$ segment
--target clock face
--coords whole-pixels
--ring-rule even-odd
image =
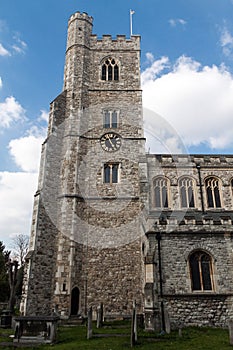
[[[111,132],[110,132],[103,135],[100,140],[101,145],[104,150],[110,152],[117,151],[121,146],[121,139],[119,135],[115,133]]]

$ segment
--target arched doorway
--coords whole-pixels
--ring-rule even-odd
[[[71,300],[71,315],[77,315],[79,310],[79,298],[80,294],[79,289],[80,288],[76,287],[72,289]]]

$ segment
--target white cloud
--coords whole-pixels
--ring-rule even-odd
[[[17,34],[12,38],[14,39],[16,43],[12,45],[12,48],[15,52],[20,54],[24,54],[27,48],[27,44],[22,40],[20,39],[20,35],[19,33],[15,33]]]
[[[12,45],[12,48],[15,52],[20,53],[24,53],[24,50],[20,47],[16,45]]]
[[[223,52],[226,56],[230,56],[232,54],[233,48],[233,37],[229,31],[225,28],[222,31],[220,39],[220,43],[223,49]]]
[[[20,38],[20,34],[21,33],[17,32],[13,34],[11,40],[8,40],[8,45],[10,49],[11,50],[8,50],[4,47],[2,43],[0,43],[0,56],[12,56],[13,53],[20,54],[24,54],[26,51],[27,47],[27,43]],[[0,20],[0,32],[5,33],[11,32],[10,31],[5,21]]]
[[[21,233],[30,235],[30,231],[33,203],[33,196],[37,188],[39,164],[41,149],[41,145],[45,138],[46,132],[46,127],[32,126],[26,133],[24,137],[16,139],[10,141],[8,147],[9,151],[15,162],[22,170],[18,172],[0,172],[0,226],[1,236],[0,238],[9,249],[12,242],[12,237],[17,234]],[[46,111],[41,112],[42,119],[46,119]]]
[[[18,101],[12,96],[6,98],[4,102],[0,103],[0,128],[9,128],[12,122],[23,120],[26,118],[25,115],[25,111]]]
[[[0,56],[10,56],[11,55],[9,51],[3,47],[3,46],[0,42]]]
[[[38,172],[39,168],[40,155],[41,151],[41,146],[45,138],[45,134],[46,132],[44,128],[40,129],[35,126],[28,131],[28,135],[17,139],[11,140],[9,144],[9,151],[15,162],[23,171],[30,172]]]
[[[38,119],[39,121],[43,121],[48,122],[49,118],[49,112],[48,112],[44,110],[39,111],[41,112],[41,113]]]
[[[152,63],[154,60],[154,55],[152,53],[148,52],[146,54],[147,63]]]
[[[28,130],[25,136],[17,139],[11,140],[8,146],[10,154],[13,158],[15,162],[22,170],[22,172],[0,172],[0,222],[1,240],[10,248],[11,238],[17,233],[30,234],[30,230],[33,202],[33,195],[37,189],[39,165],[41,149],[41,145],[45,138],[46,128],[34,126]]]
[[[17,45],[16,44],[12,45],[13,50],[17,53],[24,54],[27,47],[26,43],[22,41],[19,41]]]
[[[32,214],[33,200],[33,194],[35,193],[37,185],[37,174],[33,173],[22,173],[0,172],[0,210],[1,214],[0,216],[1,240],[9,247],[11,241],[11,237],[16,234],[21,233],[30,235],[31,216]]]
[[[146,81],[150,81],[152,80],[161,73],[164,69],[168,67],[169,59],[166,57],[162,57],[162,58],[156,61],[151,62],[151,66],[146,69],[142,72],[141,76],[142,86]],[[152,56],[148,56],[151,58],[152,58]],[[147,58],[148,60],[148,57]]]
[[[187,20],[186,22],[185,20],[180,18],[175,18],[177,19],[169,19],[169,21],[168,21],[171,26],[174,27],[175,27],[180,24],[180,25],[185,26],[187,24]]]
[[[1,76],[0,78],[0,88],[2,88],[2,85],[3,87]]]
[[[159,76],[158,75],[155,67],[163,67],[160,60],[155,61],[142,73],[143,105],[156,113],[161,118],[158,123],[165,119],[170,128],[168,132],[155,136],[161,137],[161,141],[165,146],[169,148],[167,140],[172,140],[173,148],[169,151],[174,153],[180,146],[182,139],[186,146],[196,146],[205,144],[214,150],[216,148],[224,150],[224,148],[233,147],[233,126],[232,122],[233,112],[233,78],[224,65],[219,67],[213,65],[212,67],[204,66],[190,58],[181,56],[176,63],[170,66],[170,71]],[[145,127],[156,133],[161,129],[159,125],[155,125],[154,119],[151,115],[145,119]],[[168,67],[169,62],[169,58],[162,58]],[[175,147],[172,134],[177,141]]]

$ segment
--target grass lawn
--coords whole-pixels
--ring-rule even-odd
[[[42,345],[38,347],[20,347],[20,349],[31,350],[35,349],[44,350],[52,349],[57,350],[119,350],[130,349],[130,323],[113,323],[111,324],[106,324],[104,328],[99,329],[93,328],[94,337],[88,341],[86,338],[86,326],[79,326],[59,327],[58,332],[58,342],[54,345]],[[160,335],[139,330],[138,335],[138,342],[134,349],[151,350],[229,350],[233,348],[229,343],[229,339],[228,330],[206,328],[187,328],[182,330],[182,337],[179,336],[178,331],[174,331],[168,335]],[[0,329],[0,342],[11,341],[8,334],[12,334],[12,331]],[[13,348],[5,345],[2,349],[9,350]]]

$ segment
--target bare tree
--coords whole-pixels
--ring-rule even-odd
[[[11,247],[12,247],[14,251],[12,253],[14,260],[18,260],[21,267],[23,265],[25,256],[26,256],[28,250],[29,240],[29,236],[24,234],[18,234],[12,238],[12,242]]]

